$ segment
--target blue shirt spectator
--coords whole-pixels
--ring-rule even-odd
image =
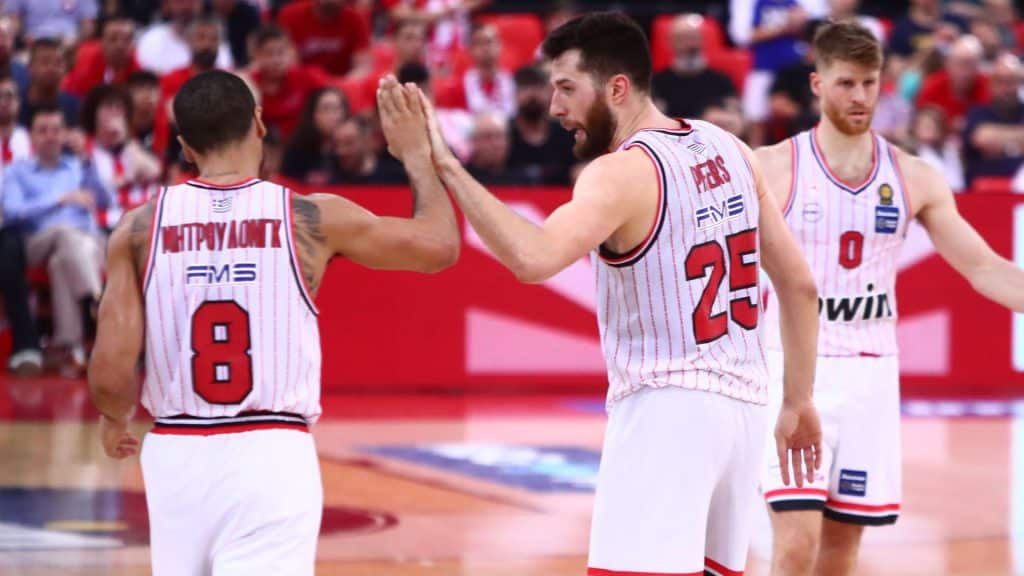
[[[21,31],[28,39],[53,38],[70,41],[75,39],[81,34],[83,38],[90,35],[99,10],[96,0],[5,0],[3,9],[4,15],[17,17],[21,25]]]
[[[61,225],[69,226],[85,232],[96,233],[98,229],[93,212],[82,203],[67,199],[70,194],[82,191],[92,193],[96,207],[106,207],[110,205],[111,193],[103,185],[94,167],[83,163],[78,157],[64,153],[51,164],[35,157],[14,162],[5,171],[3,182],[3,210],[6,222],[20,225],[29,234]]]

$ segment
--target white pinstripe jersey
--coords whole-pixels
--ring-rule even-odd
[[[789,200],[784,207],[786,221],[809,264],[819,290],[819,322],[818,355],[823,356],[881,356],[897,354],[895,284],[898,258],[909,224],[909,203],[893,147],[880,136],[873,133],[873,166],[865,181],[853,185],[843,182],[831,171],[817,143],[816,128],[791,138],[794,176]],[[770,287],[767,296],[766,318],[769,348],[781,349],[778,312]]]
[[[141,402],[154,417],[188,416],[203,418],[231,417],[250,412],[293,413],[311,423],[319,416],[321,351],[316,313],[298,263],[293,240],[290,192],[280,185],[253,179],[233,186],[217,186],[195,180],[163,190],[157,201],[144,289],[146,313],[146,378]]]
[[[643,129],[624,142],[620,149],[641,148],[651,159],[659,175],[659,212],[646,240],[627,254],[617,255],[602,247],[595,256],[598,298],[598,315],[602,346],[609,372],[608,407],[639,388],[673,386],[714,392],[749,402],[765,404],[767,369],[759,324],[758,271],[758,226],[759,203],[753,172],[733,135],[703,121],[690,121],[680,130]]]

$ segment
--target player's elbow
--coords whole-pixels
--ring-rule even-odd
[[[530,284],[537,284],[542,283],[552,277],[558,270],[546,265],[541,261],[522,260],[509,267],[519,282]]]
[[[428,273],[437,273],[454,266],[458,261],[460,254],[460,244],[457,237],[453,238],[434,238],[420,244],[419,249],[420,254],[419,263],[419,272]]]

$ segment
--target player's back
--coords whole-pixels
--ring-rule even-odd
[[[895,284],[898,257],[909,223],[909,204],[894,150],[884,138],[872,132],[873,166],[863,182],[845,183],[830,169],[817,140],[815,128],[794,136],[790,141],[793,173],[789,200],[783,208],[786,221],[809,264],[819,289],[819,356],[885,356],[897,353]],[[778,308],[769,289],[767,314],[769,348],[781,349]]]
[[[230,186],[218,186],[194,180],[166,188],[157,199],[149,257],[143,281],[146,316],[146,379],[141,400],[165,431],[173,428],[196,433],[201,429],[227,426],[240,430],[271,426],[304,426],[318,418],[321,356],[316,311],[304,281],[293,239],[290,191],[279,185],[255,179]]]
[[[679,130],[643,129],[625,141],[620,149],[639,148],[650,157],[658,172],[660,197],[658,214],[647,239],[628,254],[613,254],[602,247],[597,257],[598,314],[604,354],[609,368],[609,405],[640,388],[673,386],[714,392],[742,400],[759,403],[766,403],[766,365],[759,324],[758,271],[758,227],[759,203],[755,176],[738,142],[729,133],[703,121],[692,121]]]

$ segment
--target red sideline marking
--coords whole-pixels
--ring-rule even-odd
[[[738,571],[732,570],[722,565],[710,558],[705,557],[705,567],[717,572],[721,576],[743,576],[743,570]]]
[[[827,490],[815,488],[787,488],[785,489],[778,489],[765,492],[764,496],[766,499],[779,496],[796,495],[808,495],[819,496],[827,498],[828,494]]]
[[[900,504],[896,503],[880,505],[869,505],[843,502],[835,500],[828,500],[825,505],[830,508],[858,511],[873,512],[882,512],[889,511],[898,512],[900,509]]]
[[[273,429],[286,429],[308,432],[308,427],[304,424],[276,422],[268,422],[266,423],[251,423],[229,424],[209,426],[181,427],[156,425],[150,432],[154,434],[177,435],[194,435],[203,436]]]

